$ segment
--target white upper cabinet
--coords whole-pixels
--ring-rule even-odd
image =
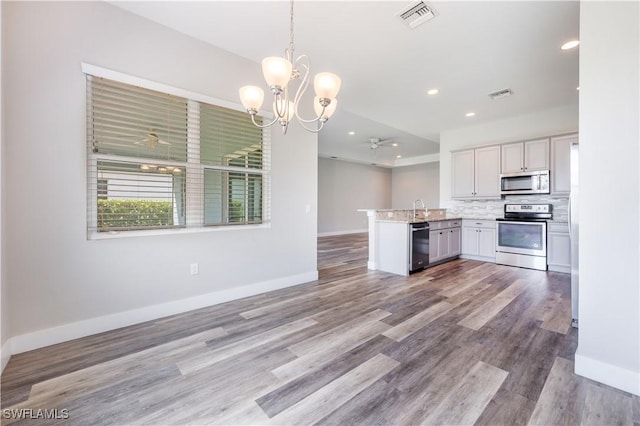
[[[526,171],[549,170],[549,138],[545,138],[543,139],[533,140],[524,142],[524,166]]]
[[[471,149],[471,150],[455,152],[452,153],[452,198],[474,198],[475,189],[474,174],[474,168],[475,150]]]
[[[514,173],[528,171],[549,170],[549,138],[545,138],[530,141],[513,143],[501,145],[501,173]]]
[[[501,173],[509,173],[520,172],[524,170],[524,166],[523,162],[524,156],[524,146],[522,142],[506,144],[501,146]]]
[[[550,148],[551,154],[551,174],[550,172],[551,187],[550,196],[565,197],[569,196],[571,188],[570,165],[571,145],[578,142],[578,134],[570,134],[551,138]]]
[[[452,198],[459,199],[485,199],[500,198],[500,145],[468,150],[464,151],[452,152]]]
[[[490,146],[492,147],[479,148],[475,150],[475,180],[476,198],[500,198],[500,146]]]

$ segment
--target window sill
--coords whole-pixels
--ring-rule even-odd
[[[271,228],[269,223],[249,225],[233,225],[215,226],[184,228],[162,229],[139,230],[127,231],[89,232],[87,236],[87,240],[99,240],[125,238],[138,237],[145,237],[161,235],[166,235],[187,234],[213,232],[236,231],[246,230],[265,229]]]

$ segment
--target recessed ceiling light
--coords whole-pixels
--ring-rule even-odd
[[[580,91],[578,90],[580,90],[580,86],[579,86],[575,88],[577,89],[576,90]]]
[[[355,135],[355,131],[349,131],[348,134],[351,135]]]
[[[397,147],[398,145],[398,143],[392,143],[393,148],[394,147]]]
[[[475,112],[469,112],[464,115],[467,117],[471,117],[475,116]]]
[[[563,50],[567,50],[572,49],[578,46],[580,42],[578,41],[580,40],[570,40],[562,45],[561,48]]]
[[[430,95],[434,95],[438,93],[439,91],[440,90],[433,88],[435,89],[431,89],[427,91],[427,94]]]
[[[398,158],[398,159],[403,157],[401,155],[397,155],[396,158]]]

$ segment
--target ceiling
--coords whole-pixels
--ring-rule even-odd
[[[396,14],[417,1],[302,1],[295,2],[295,53],[309,55],[313,72],[332,71],[342,78],[338,109],[319,135],[319,156],[390,166],[395,164],[398,154],[404,159],[438,153],[439,134],[443,131],[578,103],[578,49],[563,51],[559,48],[565,41],[579,37],[579,2],[575,1],[426,1],[436,12],[435,18],[411,30]],[[259,63],[265,56],[281,56],[288,43],[289,21],[289,3],[285,1],[217,1],[197,2],[175,1],[110,2],[117,6]],[[372,151],[368,142],[369,138],[394,139],[398,147],[384,146]],[[505,88],[513,89],[513,96],[495,100],[490,99],[488,94]],[[438,88],[439,94],[432,96],[425,94],[430,88]],[[265,82],[246,82],[261,85],[267,90]],[[472,118],[464,115],[472,111],[476,113]]]

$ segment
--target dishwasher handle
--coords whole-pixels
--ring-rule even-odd
[[[419,231],[428,230],[431,228],[428,226],[426,227],[416,228],[412,228],[413,233],[414,232]]]

